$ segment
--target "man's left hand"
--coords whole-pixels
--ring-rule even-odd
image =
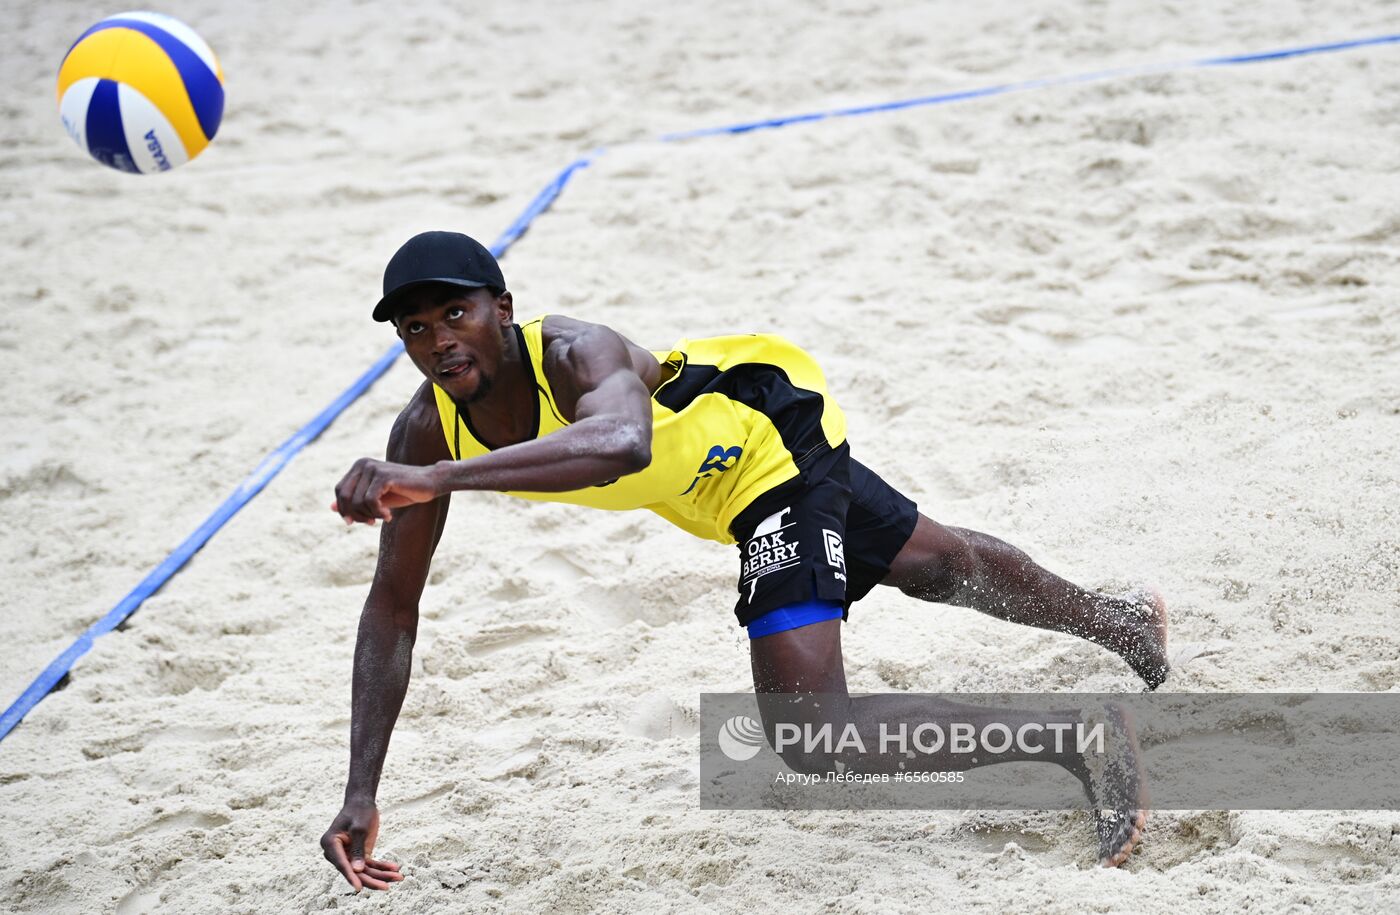
[[[344,518],[347,525],[359,522],[373,526],[377,520],[392,521],[393,510],[418,503],[428,502],[442,495],[433,467],[418,466],[393,463],[361,457],[335,487],[336,498],[330,507]]]

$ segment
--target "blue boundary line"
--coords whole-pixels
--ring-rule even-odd
[[[108,613],[83,632],[73,644],[56,657],[0,716],[0,740],[4,739],[20,721],[56,686],[99,637],[115,629],[178,572],[213,535],[276,476],[296,454],[317,437],[391,366],[404,349],[397,342],[322,412],[261,461],[220,506]],[[739,134],[837,118],[853,117],[957,102],[1036,89],[1181,70],[1241,65],[1400,43],[1399,33],[1343,41],[1306,45],[1169,63],[1112,69],[1001,84],[880,103],[788,115],[773,118],[664,134],[656,139],[666,143],[722,134]],[[576,173],[601,157],[607,150],[601,147],[570,162],[535,196],[490,248],[500,258],[526,232],[534,220],[550,208]]]
[[[316,417],[264,458],[213,513],[110,611],[81,634],[78,639],[48,665],[0,718],[0,739],[4,738],[34,706],[58,684],[80,657],[90,650],[96,638],[115,629],[191,559],[194,554],[231,518],[266,486],[296,454],[323,432],[343,410],[362,395],[390,366],[402,351],[402,344],[396,343]]]
[[[724,134],[737,134],[833,119],[852,117],[951,103],[1037,89],[1184,70],[1230,66],[1342,51],[1372,46],[1400,43],[1400,33],[1344,41],[1291,47],[1232,55],[1110,69],[1006,83],[887,102],[796,114],[663,134],[659,139],[664,143]]]

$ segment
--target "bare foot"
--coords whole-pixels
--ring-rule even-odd
[[[1149,690],[1154,690],[1165,680],[1170,668],[1167,652],[1168,627],[1166,602],[1161,593],[1153,587],[1139,586],[1122,595],[1120,599],[1128,604],[1122,624],[1122,632],[1109,647],[1121,656],[1143,680]]]
[[[1131,717],[1127,711],[1115,704],[1105,705],[1110,731],[1105,743],[1104,757],[1086,759],[1090,773],[1084,782],[1092,803],[1098,843],[1098,861],[1102,867],[1116,867],[1126,862],[1141,840],[1147,817],[1148,796],[1145,777],[1141,765],[1141,754]]]

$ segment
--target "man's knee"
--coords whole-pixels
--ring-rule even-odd
[[[898,580],[894,584],[906,595],[928,601],[948,603],[974,583],[978,575],[979,564],[975,548],[966,535],[957,529],[932,523],[917,533],[910,545],[915,548],[903,563]]]

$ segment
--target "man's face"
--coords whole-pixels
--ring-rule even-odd
[[[490,389],[504,358],[506,332],[513,324],[513,306],[510,292],[494,297],[488,289],[456,289],[440,287],[427,287],[410,293],[396,321],[397,331],[411,360],[429,380],[441,387],[459,403],[470,403],[484,397]]]

